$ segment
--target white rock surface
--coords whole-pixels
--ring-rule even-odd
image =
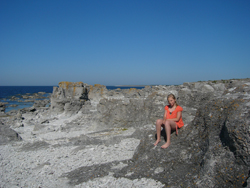
[[[0,173],[0,188],[19,187],[46,187],[50,188],[59,187],[75,187],[69,184],[69,180],[61,175],[65,173],[70,172],[81,167],[109,163],[115,161],[119,161],[128,160],[132,158],[136,148],[139,144],[140,140],[133,138],[125,138],[125,137],[134,134],[135,128],[123,129],[115,129],[98,132],[93,132],[89,126],[84,125],[72,126],[83,118],[83,114],[79,113],[66,119],[62,114],[52,118],[48,123],[41,125],[41,129],[34,131],[34,125],[44,119],[46,112],[36,117],[27,114],[23,114],[25,126],[14,129],[22,136],[23,141],[5,145],[0,145],[0,164],[1,168]],[[126,178],[113,178],[112,173],[107,176],[93,179],[75,186],[76,187],[164,187],[161,183],[151,179],[143,179],[130,180]],[[124,137],[120,142],[108,145],[103,144],[78,146],[67,145],[70,139],[75,138],[80,138],[84,136],[88,138],[98,139],[103,141],[120,136]],[[47,143],[46,147],[36,148],[26,147],[38,142]],[[117,165],[112,167],[112,169],[120,169],[128,165],[121,162]]]

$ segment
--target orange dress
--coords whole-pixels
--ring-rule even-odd
[[[177,112],[181,111],[179,112],[183,111],[183,108],[181,106],[177,106],[175,110],[172,112],[169,111],[169,106],[165,106],[165,110],[167,111],[166,118],[169,119],[173,119],[177,117]],[[184,124],[181,116],[179,120],[180,121],[175,122],[179,129],[180,128],[184,126]]]

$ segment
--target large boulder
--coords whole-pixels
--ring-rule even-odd
[[[0,123],[0,145],[7,144],[14,141],[18,141],[22,140],[22,139],[18,133],[12,129],[7,125],[1,122]]]

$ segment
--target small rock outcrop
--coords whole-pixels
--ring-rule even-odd
[[[6,103],[0,102],[0,114],[4,114],[5,112],[6,107]]]
[[[18,133],[12,129],[7,125],[6,125],[2,122],[0,120],[0,145],[1,145],[13,142],[14,141],[21,141],[22,139]]]
[[[54,87],[53,89],[53,93],[51,97],[51,112],[55,114],[66,112],[64,114],[71,115],[78,112],[82,107],[84,103],[88,98],[87,92],[87,88],[85,86],[82,82],[72,83],[74,82],[60,82],[58,87]]]

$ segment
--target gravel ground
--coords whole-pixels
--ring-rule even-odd
[[[60,130],[50,132],[38,131],[34,137],[33,125],[26,125],[15,130],[22,134],[23,141],[19,142],[10,143],[6,145],[0,145],[0,164],[1,168],[0,173],[1,178],[0,183],[0,188],[17,187],[92,187],[164,187],[161,183],[154,180],[145,178],[132,180],[125,178],[113,178],[113,172],[127,166],[125,161],[132,158],[136,149],[140,142],[140,140],[129,136],[133,134],[135,130],[132,128],[125,130],[114,130],[88,133],[84,135],[84,130],[78,131],[73,128],[66,133]],[[75,145],[71,140],[81,140],[82,136],[88,139],[95,139],[99,141],[94,144],[79,144]],[[89,177],[89,174],[82,178],[83,180],[72,183],[76,175],[79,180],[79,168],[81,173],[85,169],[90,170],[94,177]],[[64,121],[60,120],[52,122],[46,126],[54,127],[66,126]],[[115,137],[123,137],[117,143]],[[103,173],[97,171],[102,168],[105,169]],[[107,144],[106,140],[110,140],[111,144]],[[68,119],[66,124],[70,123]],[[73,117],[70,121],[74,121]]]

